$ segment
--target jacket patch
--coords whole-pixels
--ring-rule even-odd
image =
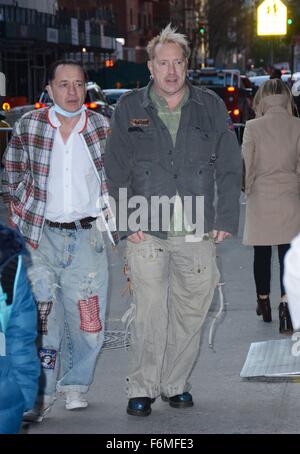
[[[41,367],[45,369],[54,369],[55,367],[56,359],[57,355],[57,351],[52,349],[40,348],[39,351],[39,355],[41,363]]]
[[[147,119],[130,119],[130,125],[135,126],[149,126],[150,122],[150,120],[146,118]]]

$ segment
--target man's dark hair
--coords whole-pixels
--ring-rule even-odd
[[[61,65],[73,65],[79,67],[83,73],[85,82],[89,81],[88,80],[88,76],[86,71],[80,62],[73,60],[58,60],[54,62],[53,62],[50,67],[48,73],[48,79],[47,77],[48,83],[49,83],[54,80],[57,67]]]

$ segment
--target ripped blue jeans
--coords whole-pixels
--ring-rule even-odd
[[[28,275],[31,281],[34,295],[38,309],[39,323],[38,351],[41,362],[41,374],[39,390],[39,400],[44,400],[50,402],[55,398],[56,391],[63,392],[72,391],[87,392],[92,380],[98,354],[101,349],[104,339],[104,326],[107,296],[108,276],[107,256],[101,233],[93,221],[91,229],[68,230],[55,228],[45,225],[39,247],[35,250],[30,247],[30,262],[28,268]]]

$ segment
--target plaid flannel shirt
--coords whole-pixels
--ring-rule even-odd
[[[48,116],[49,108],[26,113],[15,125],[12,137],[3,157],[4,170],[2,178],[2,188],[4,201],[9,209],[9,221],[13,226],[17,226],[27,242],[33,247],[37,248],[42,234],[47,197],[47,187],[51,156],[56,128],[51,123]],[[84,141],[93,161],[100,180],[99,187],[100,206],[102,207],[102,220],[111,240],[115,245],[117,238],[115,219],[110,206],[105,173],[101,153],[103,153],[109,125],[104,117],[87,109],[85,125],[79,133],[83,135]]]

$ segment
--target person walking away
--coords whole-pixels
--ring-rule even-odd
[[[159,396],[172,407],[179,409],[193,406],[193,400],[189,378],[199,351],[201,328],[210,306],[219,277],[216,261],[215,244],[236,233],[238,225],[241,178],[241,156],[233,126],[223,101],[214,93],[191,85],[187,78],[187,67],[190,50],[186,37],[178,32],[169,25],[150,41],[147,48],[149,57],[148,67],[152,76],[148,86],[123,95],[115,110],[112,122],[112,131],[107,140],[105,160],[110,195],[116,199],[120,237],[127,237],[127,254],[128,266],[133,288],[134,305],[129,318],[133,319],[132,363],[127,380],[128,407],[127,414],[146,417],[151,411],[151,404]],[[132,208],[123,216],[127,193],[131,207],[137,196],[140,203],[137,218],[143,219],[143,224],[131,222],[135,215]],[[170,201],[170,216],[156,205],[157,199]],[[196,210],[196,201],[204,200],[203,210]],[[214,209],[215,183],[218,189],[218,202]],[[204,220],[202,228],[196,226],[200,218]]]
[[[245,163],[245,192],[247,196],[246,213],[243,242],[254,247],[254,276],[257,298],[257,315],[262,315],[264,322],[272,322],[270,298],[271,263],[272,246],[277,246],[280,270],[281,301],[279,305],[279,332],[288,334],[292,332],[292,326],[288,309],[288,301],[283,281],[285,255],[290,246],[290,241],[300,230],[300,119],[293,116],[294,107],[292,94],[287,86],[279,79],[265,81],[259,89],[254,99],[254,107],[256,114],[256,118],[247,122],[243,136],[242,151]]]
[[[24,416],[24,420],[40,422],[50,410],[58,392],[65,394],[67,410],[88,407],[88,402],[85,396],[92,382],[97,357],[103,343],[108,278],[107,259],[101,230],[106,229],[112,242],[113,219],[106,190],[106,181],[102,158],[108,127],[107,121],[104,117],[85,108],[84,103],[86,92],[86,75],[79,62],[57,61],[50,67],[47,90],[55,105],[29,113],[22,117],[15,127],[13,135],[4,156],[3,192],[10,212],[10,222],[18,228],[27,242],[31,258],[28,270],[38,310],[39,320],[39,354],[42,370],[38,398],[34,409]]]

